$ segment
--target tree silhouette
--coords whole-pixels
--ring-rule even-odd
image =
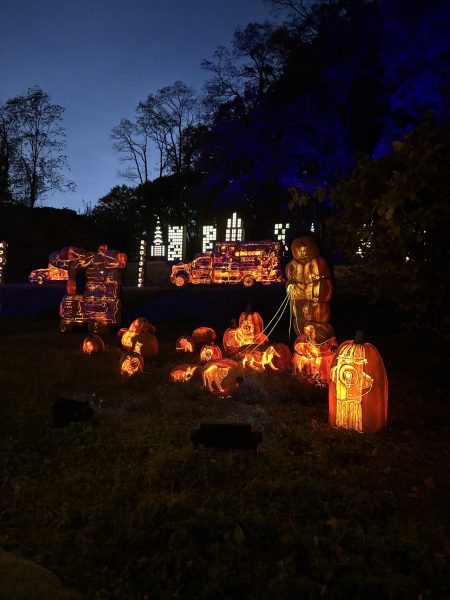
[[[73,190],[75,186],[73,182],[67,180],[63,173],[67,165],[67,158],[63,153],[65,146],[65,131],[61,124],[64,107],[51,103],[48,94],[38,87],[28,88],[27,93],[8,100],[0,109],[9,146],[8,164],[10,189],[14,200],[27,206],[34,207],[38,201],[42,200],[55,191]]]

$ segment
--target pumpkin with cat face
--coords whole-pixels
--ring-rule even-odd
[[[144,371],[144,359],[140,353],[134,352],[127,352],[122,354],[120,361],[120,374],[124,377],[128,378],[133,376]]]
[[[233,391],[244,381],[244,371],[241,365],[232,359],[223,358],[221,359],[208,362],[203,368],[202,377],[203,386],[211,393],[220,398],[227,398],[231,396]]]

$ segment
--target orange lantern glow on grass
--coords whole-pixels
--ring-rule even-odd
[[[383,428],[387,422],[388,402],[388,384],[384,364],[376,348],[371,344],[365,342],[362,332],[358,331],[355,336],[355,340],[349,340],[342,343],[337,350],[331,365],[329,387],[329,422],[333,426],[356,430],[362,432],[376,432]]]
[[[202,375],[203,386],[217,397],[224,398],[230,397],[232,393],[240,384],[244,378],[244,371],[241,365],[232,359],[223,358],[218,360],[208,362],[203,368]]]

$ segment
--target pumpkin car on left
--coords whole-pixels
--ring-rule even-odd
[[[67,270],[55,267],[49,263],[47,268],[37,269],[32,271],[28,277],[28,283],[35,283],[41,285],[48,282],[57,281],[68,281],[68,272]]]

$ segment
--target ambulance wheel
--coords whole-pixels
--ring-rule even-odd
[[[254,278],[250,275],[246,275],[242,280],[242,284],[247,288],[253,286],[253,285],[255,282]]]
[[[175,282],[174,282],[176,287],[184,287],[187,283],[187,282],[186,278],[180,275],[175,278]]]

